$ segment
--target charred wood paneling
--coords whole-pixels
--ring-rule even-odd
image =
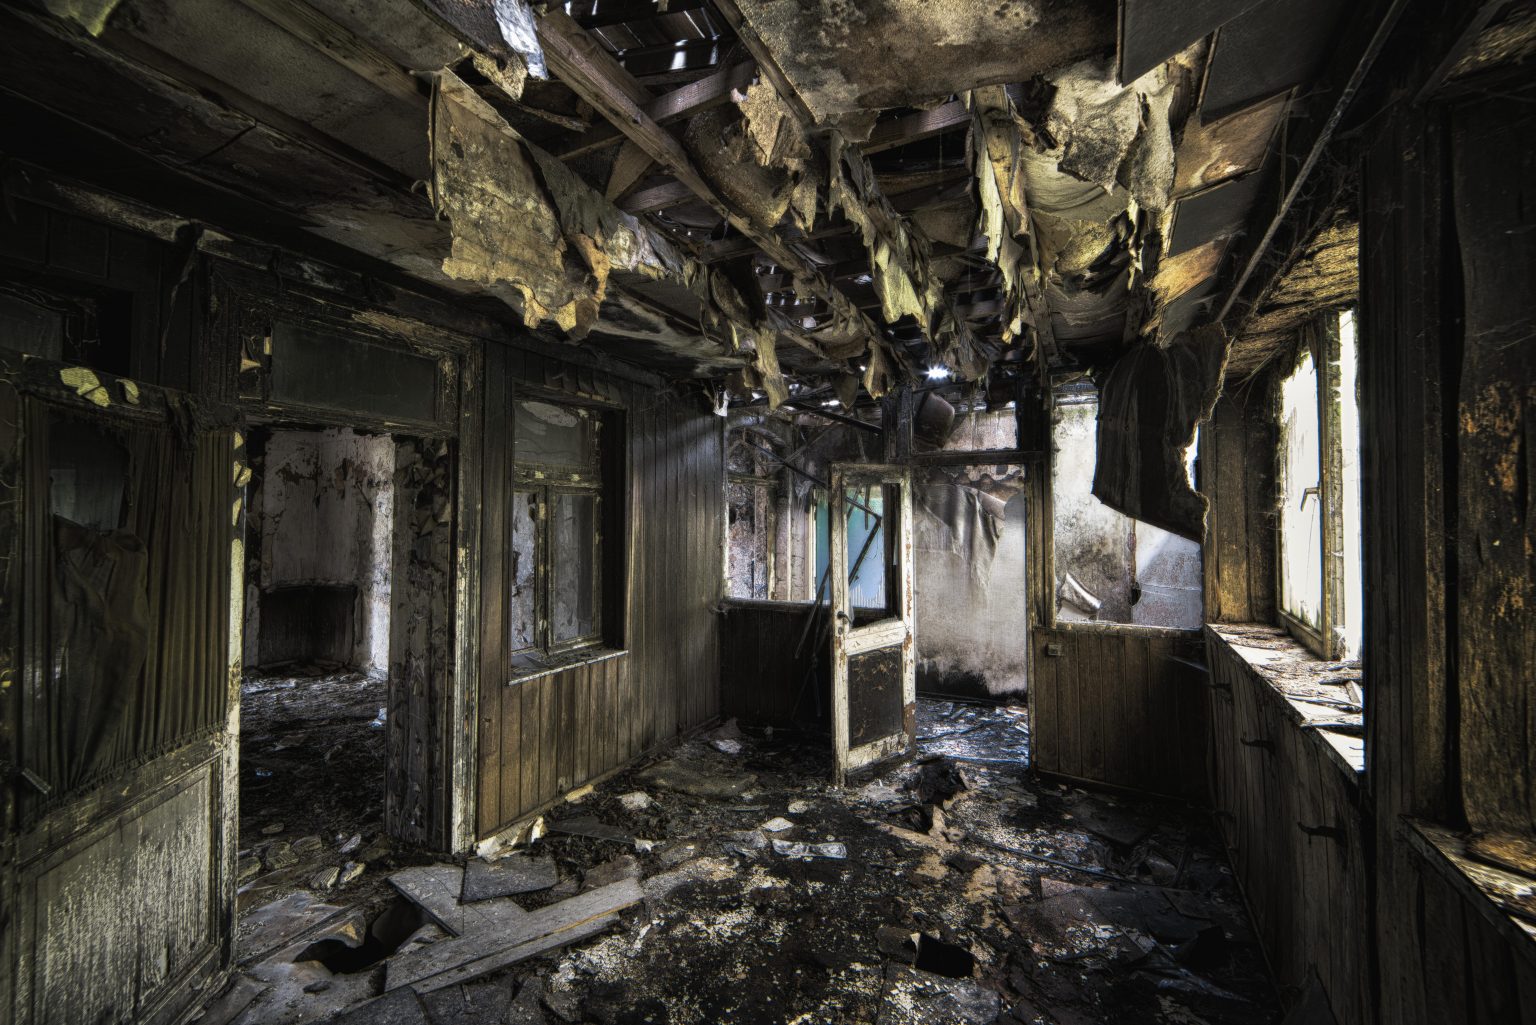
[[[1034,766],[1043,772],[1157,794],[1199,800],[1204,799],[1209,735],[1205,693],[1208,680],[1192,663],[1199,644],[1197,633],[1153,629],[1062,626],[1032,630],[1034,715],[1032,726]]]
[[[600,372],[521,350],[505,349],[488,354],[482,535],[487,538],[480,606],[481,633],[476,831],[483,837],[519,821],[575,787],[614,770],[719,714],[718,624],[713,611],[721,579],[723,440],[721,420],[667,392],[640,387]],[[526,390],[618,410],[624,446],[607,454],[625,493],[616,504],[624,513],[610,524],[603,549],[613,562],[605,575],[605,617],[622,623],[621,635],[610,638],[611,656],[520,681],[512,677],[506,652],[504,542],[511,454],[505,409],[513,394]]]

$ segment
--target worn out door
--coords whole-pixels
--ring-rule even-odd
[[[830,506],[830,567],[833,625],[831,642],[834,778],[840,784],[850,772],[910,750],[914,740],[915,686],[915,649],[913,631],[912,508],[909,475],[905,469],[892,466],[837,464],[832,467]]]
[[[182,1016],[228,966],[234,907],[235,685],[240,654],[230,640],[239,602],[230,585],[232,566],[239,565],[241,454],[234,428],[183,396],[106,375],[0,351],[0,764],[7,770],[0,814],[0,1019],[25,1025],[167,1022]]]

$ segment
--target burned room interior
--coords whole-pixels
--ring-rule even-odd
[[[1536,98],[1536,2],[1492,0],[9,0],[0,14],[0,695],[0,1021],[26,1025],[993,1025],[1369,1025],[1536,1022]]]

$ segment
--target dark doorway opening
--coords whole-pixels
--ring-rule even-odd
[[[253,474],[247,490],[240,754],[240,879],[242,908],[258,905],[296,887],[322,891],[347,883],[350,865],[384,840],[393,573],[397,521],[395,495],[397,439],[389,435],[336,428],[274,426],[255,429],[247,444]]]

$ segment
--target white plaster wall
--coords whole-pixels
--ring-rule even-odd
[[[988,695],[1019,697],[1026,692],[1028,649],[1025,566],[1026,553],[1025,498],[1021,493],[1008,501],[1003,532],[984,580],[977,580],[965,555],[952,549],[948,528],[916,502],[915,629],[920,684],[957,693],[970,693],[977,682]]]
[[[259,577],[253,584],[263,590],[299,585],[356,586],[359,597],[354,655],[356,666],[377,675],[388,671],[395,441],[387,435],[359,434],[343,427],[320,431],[273,430],[266,444],[260,507],[251,511],[260,516],[261,556]],[[259,623],[252,614],[246,633],[246,660],[255,665]],[[260,607],[252,592],[246,608]]]

